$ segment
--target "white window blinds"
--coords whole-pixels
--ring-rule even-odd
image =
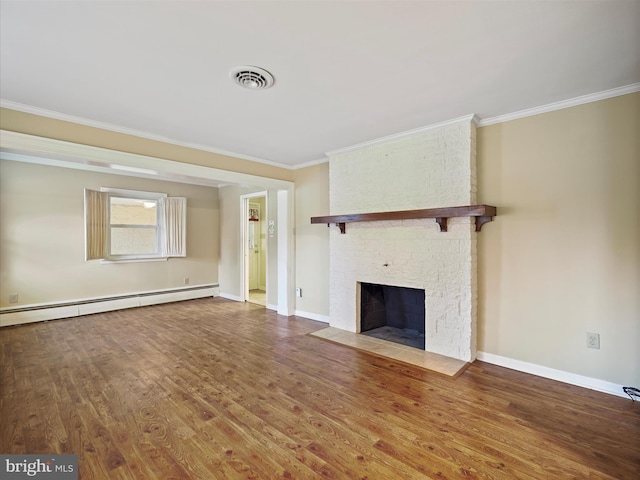
[[[100,259],[104,259],[108,255],[107,246],[107,237],[109,228],[108,217],[108,193],[86,189],[84,190],[85,198],[85,260]]]
[[[186,257],[186,198],[182,197],[163,197],[159,199],[159,217],[160,237],[161,255],[164,257]]]
[[[108,191],[98,191],[85,189],[85,259],[127,260],[145,258],[186,257],[186,207],[187,199],[183,197],[168,197],[158,194],[147,192],[119,191],[112,189]],[[113,251],[112,244],[117,233],[122,234],[122,225],[112,225],[110,206],[112,196],[118,196],[112,201],[126,204],[128,195],[138,203],[146,203],[139,200],[146,195],[154,199],[158,206],[157,221],[157,253],[149,255],[123,255],[120,250]],[[119,232],[110,230],[120,228]],[[150,225],[142,225],[148,229]],[[139,227],[137,224],[131,227]]]

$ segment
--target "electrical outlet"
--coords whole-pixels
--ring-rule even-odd
[[[298,287],[297,289],[296,287],[296,296],[298,297],[302,297],[302,289]]]
[[[9,297],[9,303],[11,304],[15,304],[19,303],[19,294],[15,293],[16,294],[10,294]]]
[[[588,348],[599,349],[600,347],[600,335],[597,333],[592,333],[588,332],[587,335],[587,346]]]
[[[190,281],[189,277],[184,277],[184,285],[189,285]]]

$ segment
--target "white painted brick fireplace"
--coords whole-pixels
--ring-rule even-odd
[[[345,235],[336,227],[330,228],[330,326],[352,332],[360,332],[358,295],[360,282],[425,289],[425,350],[466,361],[474,361],[476,354],[477,269],[476,234],[472,217],[458,217],[449,219],[448,232],[441,232],[434,219],[417,219],[348,223]],[[330,163],[330,215],[382,212],[472,205],[476,204],[476,129],[473,116],[390,139],[329,153]]]

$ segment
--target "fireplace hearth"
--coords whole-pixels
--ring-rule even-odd
[[[365,335],[424,350],[425,346],[425,291],[420,289],[367,283],[360,283],[360,333]]]

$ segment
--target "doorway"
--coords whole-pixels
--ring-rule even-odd
[[[244,196],[244,234],[245,281],[244,289],[246,301],[266,307],[267,303],[267,224],[267,201],[266,192]]]

